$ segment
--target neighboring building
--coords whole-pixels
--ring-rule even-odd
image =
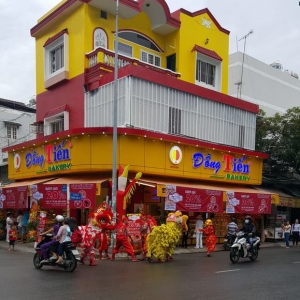
[[[295,107],[300,106],[300,81],[297,74],[293,71],[284,69],[280,63],[274,63],[269,65],[241,52],[237,52],[229,55],[229,95],[257,104],[262,109],[266,112],[267,116],[271,116],[277,113],[282,114],[286,112],[286,110]]]
[[[2,149],[9,146],[22,143],[23,142],[35,139],[36,135],[30,131],[30,125],[34,123],[36,118],[36,110],[27,106],[23,103],[15,101],[4,99],[0,99],[0,147],[1,151],[0,160],[0,177],[1,184],[5,184],[8,180],[8,167],[7,169],[8,157],[7,152],[2,153]]]
[[[168,183],[196,189],[207,189],[210,195],[217,195],[222,202],[214,206],[215,196],[211,197],[210,209],[223,211],[222,194],[225,190],[257,193],[252,189],[243,186],[261,184],[262,162],[266,155],[254,151],[256,123],[257,105],[228,96],[228,65],[229,31],[221,27],[207,8],[193,13],[182,9],[171,14],[165,0],[145,1],[120,0],[119,14],[118,101],[118,137],[117,164],[123,166],[130,165],[130,178],[137,172],[143,173],[141,184],[128,207],[132,213],[143,202],[151,207],[146,210],[150,213],[155,207],[165,205],[157,194],[158,185]],[[111,177],[112,163],[112,146],[114,90],[114,60],[115,6],[115,0],[65,0],[38,21],[30,32],[36,40],[37,116],[36,131],[38,135],[36,140],[8,147],[10,165],[9,170],[10,179],[19,180],[19,185],[46,181],[51,184],[97,182],[104,182]],[[101,185],[101,194],[97,199],[97,203],[109,196],[109,186]],[[17,154],[21,164],[12,164]]]

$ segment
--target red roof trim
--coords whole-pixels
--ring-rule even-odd
[[[218,92],[187,82],[180,80],[168,75],[152,70],[149,68],[138,66],[132,65],[128,65],[118,70],[119,78],[122,78],[127,76],[131,76],[142,79],[152,82],[191,94],[221,103],[245,110],[253,113],[258,114],[259,110],[259,106],[255,104]],[[102,76],[99,82],[99,86],[101,86],[113,82],[114,78],[114,73],[109,73]]]
[[[52,109],[45,114],[44,118],[48,118],[57,114],[61,113],[65,111],[68,111],[68,106],[66,105],[62,105],[62,106],[54,108],[55,109]]]
[[[202,47],[198,45],[195,45],[191,52],[195,51],[210,57],[217,60],[221,61],[223,60],[216,52]]]
[[[209,15],[212,20],[219,30],[223,32],[228,35],[230,34],[230,31],[222,27],[221,26],[209,10],[210,9],[204,8],[206,9],[199,10],[195,12],[189,12],[189,11],[184,9],[180,9],[180,13],[181,12],[191,17],[195,17],[201,15],[205,13]]]
[[[65,29],[63,30],[47,40],[43,46],[44,47],[45,47],[50,44],[64,34],[69,34],[68,31],[68,29]]]
[[[181,143],[186,145],[197,146],[201,148],[208,148],[233,153],[251,156],[255,156],[261,158],[268,158],[268,154],[233,147],[224,145],[216,144],[209,142],[182,137],[159,133],[146,130],[131,128],[118,128],[118,135],[124,135],[122,134],[158,139],[162,139],[169,142]],[[58,133],[33,140],[27,141],[23,143],[16,145],[7,147],[2,149],[3,152],[11,151],[15,151],[24,147],[30,147],[34,144],[36,145],[54,141],[58,139],[63,139],[69,136],[76,136],[84,134],[102,134],[113,135],[113,127],[93,127],[91,128],[78,128]]]

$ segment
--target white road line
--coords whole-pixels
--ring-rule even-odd
[[[241,269],[235,269],[231,270],[219,271],[214,272],[217,273],[222,273],[231,272],[238,271]]]
[[[292,262],[295,264],[299,264],[300,262]]]

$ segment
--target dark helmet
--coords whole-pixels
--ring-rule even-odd
[[[252,221],[252,217],[249,215],[248,214],[245,218],[245,220],[249,220],[251,222]]]

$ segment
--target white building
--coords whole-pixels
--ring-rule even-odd
[[[36,138],[36,134],[30,131],[30,125],[36,121],[36,109],[31,107],[26,106],[24,103],[3,99],[0,98],[0,149],[12,145],[31,140]],[[7,179],[7,153],[1,151],[0,160],[0,179],[3,184]]]
[[[229,87],[228,91],[229,95],[257,104],[266,112],[267,116],[271,116],[277,113],[284,114],[286,110],[293,107],[300,106],[300,80],[296,78],[299,77],[293,71],[285,70],[280,63],[275,63],[269,65],[241,52],[237,52],[230,55],[229,60]]]

